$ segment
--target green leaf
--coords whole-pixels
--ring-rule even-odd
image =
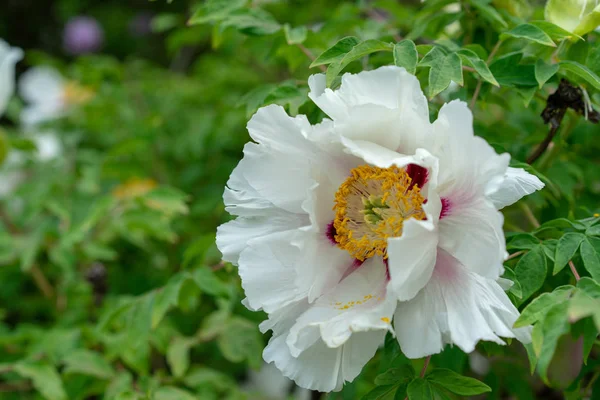
[[[593,298],[600,298],[600,284],[594,280],[588,277],[582,277],[577,283],[577,288],[581,289],[586,294]]]
[[[226,328],[228,319],[230,318],[230,314],[229,310],[225,309],[220,309],[212,313],[205,317],[202,323],[201,328],[198,334],[198,338],[203,341],[207,341],[221,334]]]
[[[514,324],[514,328],[522,327],[533,324],[540,320],[542,320],[548,311],[556,304],[567,300],[574,289],[572,286],[562,286],[557,288],[552,292],[548,293],[544,293],[534,299],[521,313],[521,314]]]
[[[175,306],[178,304],[178,300],[181,288],[183,284],[190,277],[186,275],[188,274],[180,273],[170,279],[168,283],[156,293],[152,314],[152,329],[156,328],[170,308]]]
[[[535,76],[540,88],[542,88],[545,83],[553,76],[558,72],[559,68],[558,64],[546,64],[542,59],[538,59],[535,65]]]
[[[600,236],[600,224],[592,226],[585,231],[585,234],[588,236]]]
[[[194,338],[176,337],[171,342],[168,347],[166,355],[167,361],[175,378],[180,378],[184,376],[188,369],[190,364],[189,352],[192,347],[196,345],[198,341]]]
[[[537,26],[526,23],[517,26],[509,31],[502,33],[500,37],[503,39],[507,37],[520,38],[526,39],[535,42],[548,46],[552,47],[556,47],[556,45],[549,35]]]
[[[503,276],[503,278],[510,280],[512,282],[512,286],[510,288],[508,292],[511,293],[518,298],[522,298],[522,291],[520,283],[518,281],[514,272],[511,268],[505,266],[505,272]]]
[[[411,382],[408,386],[407,390],[408,400],[428,400],[433,399],[433,391],[430,383],[426,380],[422,378],[417,378]]]
[[[377,376],[375,380],[375,385],[396,385],[406,383],[411,380],[415,377],[415,372],[413,367],[409,364],[405,364],[397,368],[393,368]]]
[[[216,275],[209,267],[205,266],[200,266],[191,272],[192,277],[202,292],[206,293],[213,296],[219,297],[223,297],[228,296],[229,292],[228,288]]]
[[[590,239],[586,237],[582,242],[580,250],[581,257],[583,261],[584,266],[590,274],[594,280],[599,281],[600,279],[600,259],[596,250],[594,246],[590,243]]]
[[[260,367],[262,363],[261,355],[263,346],[261,337],[255,324],[242,318],[235,317],[228,321],[228,322],[220,336],[218,338],[217,343],[220,350],[223,355],[228,361],[236,363],[248,360],[249,365],[256,368]]]
[[[461,58],[464,64],[473,67],[480,76],[486,81],[492,84],[492,85],[499,86],[498,82],[490,70],[485,61],[480,58],[476,53],[468,49],[462,49],[457,52]]]
[[[245,6],[248,0],[208,0],[199,8],[196,11],[189,20],[188,24],[192,25],[218,21],[222,20],[232,13],[232,12]]]
[[[187,391],[174,387],[169,386],[165,386],[160,388],[156,391],[152,397],[152,400],[199,400],[198,398]]]
[[[521,285],[523,296],[521,300],[523,301],[527,299],[543,285],[547,273],[546,258],[541,244],[530,251],[520,259],[515,268],[515,272],[517,279]]]
[[[534,236],[528,233],[519,233],[512,236],[507,244],[507,250],[530,250],[534,248],[540,244],[540,240]]]
[[[308,31],[305,26],[301,26],[293,28],[288,24],[284,24],[284,33],[288,44],[291,45],[299,44],[303,43],[306,39]]]
[[[233,12],[220,22],[224,28],[229,27],[233,27],[241,32],[245,34],[254,36],[267,35],[280,31],[281,27],[271,14],[260,8],[243,8]]]
[[[531,24],[541,29],[549,36],[555,41],[561,41],[565,39],[572,39],[583,40],[582,37],[566,30],[550,22],[541,20],[539,21],[532,21]]]
[[[470,396],[490,392],[491,388],[485,384],[473,378],[463,376],[449,369],[435,369],[427,375],[426,379],[443,387],[451,392],[459,395]]]
[[[590,316],[592,317],[597,329],[600,329],[600,300],[592,297],[581,291],[579,291],[570,299],[568,312],[570,320],[574,322]]]
[[[393,51],[394,45],[392,44],[373,39],[369,39],[356,45],[347,53],[343,57],[340,61],[331,63],[328,68],[326,75],[327,86],[331,86],[334,80],[345,67],[352,62],[375,52],[384,51]]]
[[[383,386],[377,386],[372,390],[362,397],[362,400],[395,400],[396,396],[396,392],[398,391],[398,385],[387,385]]]
[[[429,78],[428,97],[431,99],[448,87],[452,81],[462,86],[463,85],[462,64],[461,58],[455,53],[450,53],[444,57],[443,61],[432,65],[429,72]]]
[[[583,340],[583,350],[584,364],[588,365],[587,364],[588,358],[595,343],[596,339],[598,336],[598,330],[592,319],[587,319],[583,321],[584,325]]]
[[[497,29],[500,28],[507,28],[508,24],[495,8],[489,5],[485,2],[481,0],[471,0],[471,4],[480,12],[481,16],[489,22],[493,28]]]
[[[65,365],[64,373],[79,373],[85,375],[93,376],[102,379],[109,379],[113,377],[114,373],[113,369],[109,363],[98,353],[84,349],[79,349],[66,356],[63,361]]]
[[[42,362],[29,362],[25,361],[15,365],[14,370],[21,376],[32,380],[33,386],[48,400],[62,400],[67,398],[60,376],[54,367],[49,364]]]
[[[540,325],[540,329],[542,340],[541,346],[536,354],[538,358],[537,368],[540,376],[546,384],[549,384],[547,376],[547,370],[553,357],[559,338],[563,335],[569,332],[568,312],[569,302],[562,302],[554,305],[547,313],[543,320],[535,325],[534,331]]]
[[[584,234],[576,233],[565,233],[559,240],[556,248],[554,270],[553,268],[553,274],[555,275],[563,269],[566,265],[573,257],[577,251],[581,243],[585,238]]]
[[[419,66],[428,66],[430,67],[442,63],[445,58],[447,53],[439,46],[435,46],[428,51],[424,56],[419,63]]]
[[[351,50],[360,42],[358,38],[352,36],[341,38],[338,42],[318,56],[310,65],[310,69],[311,68],[321,65],[325,65],[330,64],[334,62],[339,61]]]
[[[577,75],[593,86],[595,89],[600,90],[600,77],[587,67],[574,61],[566,60],[559,62],[560,71],[564,71],[571,72]]]
[[[539,86],[535,77],[534,65],[524,65],[520,64],[522,57],[522,53],[512,53],[499,58],[490,65],[490,70],[500,85],[505,86],[513,86],[517,85],[522,86]]]
[[[394,62],[396,66],[403,67],[410,73],[414,75],[416,71],[416,67],[418,60],[418,53],[414,42],[410,40],[402,40],[394,46],[393,52],[394,58]]]

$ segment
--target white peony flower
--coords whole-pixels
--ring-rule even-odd
[[[8,104],[8,103],[14,92],[15,84],[15,64],[23,58],[23,51],[19,48],[11,47],[4,41],[0,39],[0,116],[2,116]]]
[[[305,116],[289,117],[280,106],[270,105],[259,110],[247,125],[253,141],[244,147],[244,157],[232,174],[223,197],[227,211],[238,218],[219,227],[216,240],[225,260],[238,265],[248,309],[266,311],[269,317],[260,328],[274,331],[263,357],[303,387],[326,392],[341,389],[345,381],[352,381],[381,344],[387,331],[395,332],[403,352],[414,359],[442,351],[445,344],[453,344],[470,353],[480,339],[503,343],[499,336],[529,340],[529,330],[511,328],[519,313],[496,281],[501,276],[506,255],[501,208],[544,186],[536,177],[508,166],[509,154],[498,155],[483,139],[473,135],[472,116],[466,104],[457,101],[446,104],[433,124],[429,122],[428,104],[416,78],[399,67],[383,67],[376,70],[343,76],[339,90],[326,89],[324,74],[310,77],[310,98],[331,118],[312,126]]]
[[[266,400],[287,400],[291,399],[298,400],[310,400],[311,394],[308,390],[295,386],[292,381],[287,378],[272,364],[264,364],[259,371],[249,370],[249,378],[244,385],[245,390],[253,394],[257,394],[261,396],[260,398]],[[289,393],[293,393],[292,397]]]
[[[21,96],[29,105],[23,109],[21,116],[21,122],[26,127],[32,127],[51,120],[62,117],[73,104],[80,104],[90,99],[93,95],[91,91],[73,82],[67,81],[58,71],[51,67],[43,66],[31,68],[21,76],[19,83],[19,91]]]
[[[570,32],[580,35],[584,35],[600,26],[600,7],[599,0],[548,0],[545,7],[545,19]]]

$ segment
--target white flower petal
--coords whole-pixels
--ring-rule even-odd
[[[340,89],[335,91],[326,87],[324,74],[313,75],[309,79],[309,86],[311,90],[309,97],[328,115],[334,120],[346,118],[350,115],[350,108],[360,105],[370,104],[383,106],[392,109],[410,110],[428,121],[429,116],[427,101],[415,76],[411,75],[403,68],[392,66],[385,66],[372,71],[364,71],[358,74],[347,73],[343,75]]]
[[[404,223],[402,237],[388,239],[388,261],[391,283],[398,300],[403,301],[412,299],[428,282],[433,272],[436,260],[436,251],[438,243],[438,233],[433,223],[427,220],[421,221],[410,219]]]
[[[51,131],[46,131],[44,132],[37,132],[30,135],[30,137],[34,142],[37,148],[37,156],[40,161],[48,161],[53,159],[59,156],[62,152],[62,144],[56,133]]]
[[[13,97],[15,86],[15,64],[23,58],[23,52],[20,48],[11,47],[4,41],[0,39],[0,117],[4,112],[12,95]]]
[[[495,279],[504,273],[503,262],[507,254],[503,228],[503,215],[484,199],[480,199],[467,205],[460,205],[449,204],[450,213],[439,221],[439,246],[456,258],[470,270],[488,278]]]
[[[239,259],[239,273],[242,280],[242,286],[247,297],[247,302],[251,309],[256,310],[262,309],[268,312],[273,312],[287,305],[305,298],[307,294],[307,289],[298,288],[296,284],[297,277],[295,265],[302,255],[297,247],[291,244],[295,233],[291,231],[273,235],[271,239],[267,241],[261,240],[248,242],[248,246],[241,252]]]
[[[222,225],[217,228],[217,234],[216,238],[217,246],[223,255],[223,260],[237,265],[240,253],[246,248],[250,240],[271,240],[271,235],[295,230],[308,224],[308,217],[287,212],[276,208],[272,208],[265,211],[264,215],[253,217],[239,217],[235,220],[229,222]]]
[[[292,379],[301,387],[322,392],[340,391],[345,381],[351,381],[359,374],[363,367],[374,355],[385,336],[385,331],[356,332],[342,345],[336,348],[328,347],[319,337],[297,357],[293,357],[286,342],[288,332],[298,317],[309,305],[305,302],[298,302],[269,315],[269,319],[261,324],[261,330],[273,329],[273,335],[263,353],[265,361],[274,362],[278,369],[282,371],[283,375]]]
[[[537,177],[527,172],[521,168],[515,168],[509,167],[506,172],[504,181],[496,191],[487,196],[498,210],[513,204],[523,197],[543,188],[546,185]]]
[[[293,356],[297,356],[307,349],[320,337],[330,347],[338,347],[345,343],[356,332],[370,330],[391,330],[390,322],[397,303],[395,297],[386,291],[387,281],[386,267],[380,258],[374,257],[366,261],[358,267],[329,292],[321,297],[305,312],[298,319],[291,329],[287,342]]]
[[[439,112],[438,119],[433,123],[435,138],[427,148],[433,154],[439,158],[440,175],[439,176],[440,196],[467,202],[470,197],[491,192],[500,185],[504,178],[510,158],[508,154],[498,155],[486,141],[473,135],[473,117],[465,102],[453,101],[444,105]]]
[[[439,250],[435,269],[430,282],[414,299],[399,304],[395,314],[394,327],[403,353],[410,358],[419,358],[440,352],[445,344],[454,344],[467,353],[472,351],[480,340],[493,341],[500,344],[505,344],[498,336],[516,338],[525,343],[530,340],[530,328],[511,328],[520,314],[499,285],[493,280],[482,277],[468,270],[455,259],[443,250]]]

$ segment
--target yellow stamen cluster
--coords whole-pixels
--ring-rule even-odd
[[[393,166],[388,168],[382,168],[366,165],[362,165],[351,170],[351,176],[342,183],[335,195],[335,217],[334,221],[335,239],[339,247],[346,250],[355,258],[362,261],[376,255],[387,258],[387,239],[391,237],[398,237],[402,235],[403,222],[411,217],[420,220],[427,218],[422,208],[424,200],[417,185],[411,185],[412,181],[405,169]]]

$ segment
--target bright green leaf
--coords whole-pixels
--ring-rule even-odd
[[[343,57],[339,62],[334,62],[329,65],[326,75],[327,86],[331,86],[332,82],[348,64],[372,53],[382,51],[393,51],[394,45],[392,44],[373,39],[369,39],[356,45],[347,53]]]
[[[583,40],[582,37],[566,30],[550,22],[541,20],[539,21],[535,21],[529,22],[533,25],[541,29],[549,36],[555,41],[561,41],[565,39],[574,39]]]
[[[585,268],[596,281],[600,281],[600,258],[596,250],[587,237],[582,242],[580,252],[583,263]]]
[[[108,379],[113,377],[114,373],[113,369],[109,363],[98,353],[84,349],[79,349],[66,356],[63,361],[65,365],[64,373],[78,373],[96,377],[102,379]]]
[[[600,90],[600,78],[591,70],[588,67],[574,61],[564,60],[559,63],[560,70],[563,71],[571,72],[577,75],[593,86],[595,89]]]
[[[197,344],[197,340],[195,338],[175,337],[169,345],[166,355],[167,361],[175,378],[180,378],[184,376],[189,367],[190,363],[189,352],[191,347]]]
[[[450,53],[445,57],[441,63],[437,63],[431,66],[429,73],[429,78],[428,97],[432,98],[447,88],[452,81],[463,86],[462,63],[461,58],[455,53]]]
[[[418,59],[418,53],[415,45],[413,41],[409,40],[402,40],[394,46],[393,54],[394,56],[394,62],[396,66],[403,67],[410,73],[414,75],[416,71],[416,67]]]
[[[480,59],[478,55],[474,52],[468,49],[462,49],[457,52],[465,64],[474,68],[479,75],[486,81],[492,84],[492,85],[499,86],[498,82],[492,73],[484,60]]]
[[[158,389],[154,394],[152,398],[154,400],[201,400],[189,392],[182,389],[175,387],[165,386]]]
[[[306,39],[308,31],[305,26],[301,26],[293,28],[288,24],[284,24],[284,33],[288,44],[291,45],[299,44],[303,43]]]
[[[541,89],[545,83],[553,76],[558,72],[559,68],[558,64],[546,64],[542,59],[538,59],[535,65],[535,76]]]
[[[60,375],[58,373],[54,367],[49,364],[42,362],[26,362],[28,361],[15,364],[14,370],[21,376],[32,380],[33,386],[48,400],[62,400],[67,398]]]
[[[534,299],[521,313],[518,319],[515,321],[514,326],[516,328],[522,327],[533,324],[540,320],[542,320],[548,311],[556,304],[567,300],[574,288],[570,286],[562,286],[557,288],[552,292],[548,293],[544,293]]]
[[[548,311],[543,320],[535,325],[541,324],[541,331],[543,340],[538,354],[538,361],[537,368],[540,375],[544,381],[548,384],[547,371],[554,354],[559,338],[563,335],[569,332],[568,310],[569,306],[569,302],[563,302],[555,305]]]
[[[542,44],[547,46],[556,47],[556,45],[552,39],[541,29],[537,26],[525,23],[517,26],[509,31],[505,32],[501,35],[501,38],[511,37],[516,38],[521,38],[525,39]]]

